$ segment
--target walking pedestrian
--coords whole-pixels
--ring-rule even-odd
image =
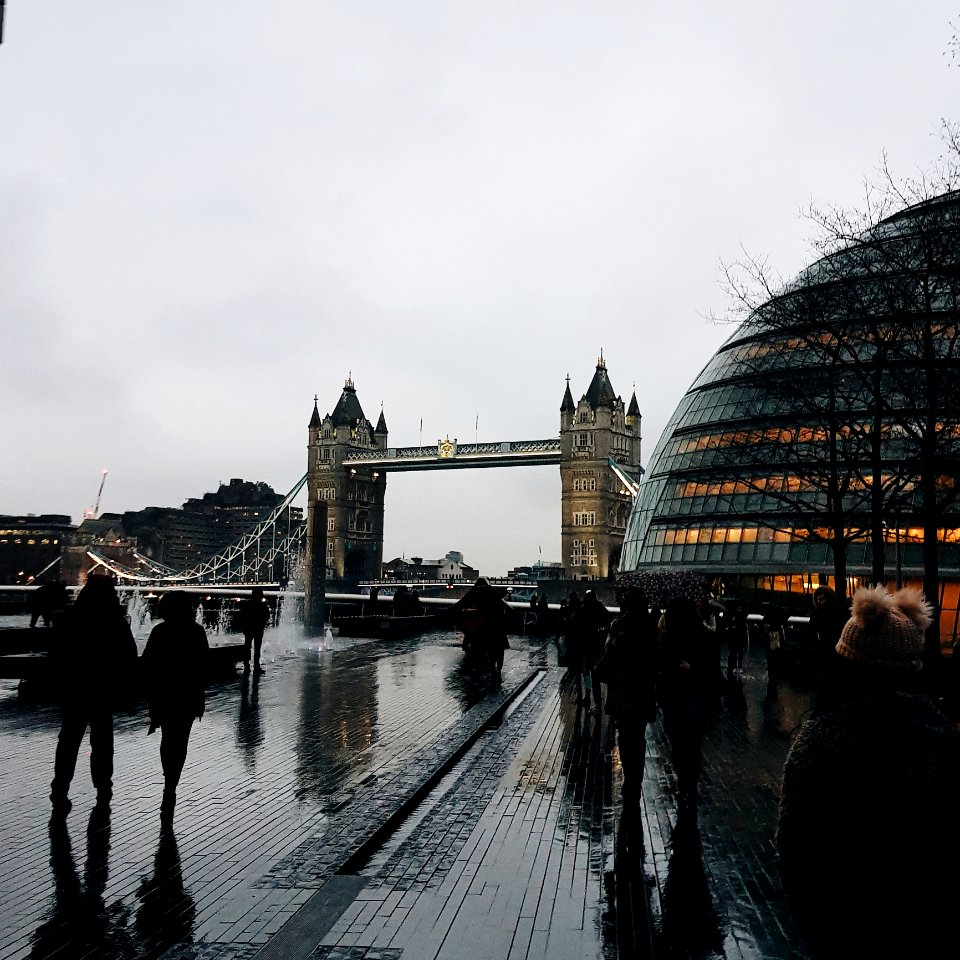
[[[744,660],[748,642],[748,624],[746,606],[738,600],[734,605],[730,624],[726,632],[728,652],[727,669],[728,678],[742,673]]]
[[[618,587],[618,601],[621,612],[611,624],[603,653],[596,666],[596,673],[607,686],[608,710],[615,724],[622,774],[622,794],[625,799],[638,800],[644,771],[647,724],[655,721],[657,708],[656,689],[659,660],[659,639],[656,621],[650,613],[648,600],[642,588]]]
[[[776,703],[782,671],[787,620],[786,612],[780,607],[771,605],[764,616],[763,631],[767,670],[767,685],[765,699],[767,703]]]
[[[696,807],[698,786],[702,767],[702,741],[709,717],[714,713],[717,696],[717,676],[719,669],[716,650],[693,601],[686,598],[676,598],[669,601],[662,619],[663,630],[658,692],[663,713],[664,725],[676,774],[679,805],[686,812]]]
[[[960,834],[943,814],[953,809],[960,794],[960,736],[920,688],[925,632],[931,621],[931,609],[919,591],[904,589],[891,596],[883,587],[858,590],[836,648],[839,666],[836,702],[801,725],[785,761],[776,843],[783,886],[795,916],[818,957],[940,957],[955,938],[955,893],[949,880],[960,860]]]
[[[846,619],[846,610],[841,607],[833,590],[825,586],[820,586],[813,592],[810,624],[813,637],[817,692],[817,710],[828,709],[836,693],[837,672],[840,667],[837,659],[836,646]]]
[[[577,680],[578,702],[583,702],[585,709],[591,709],[591,700],[599,712],[602,707],[602,692],[601,681],[595,674],[595,666],[603,651],[607,633],[612,617],[610,613],[592,590],[588,590],[570,620],[568,634],[568,651],[570,658],[570,673]]]
[[[536,621],[537,633],[541,638],[545,638],[550,634],[551,628],[551,617],[549,609],[549,604],[545,593],[541,592],[537,598],[536,611],[537,620]]]
[[[501,593],[482,576],[454,606],[452,610],[457,626],[463,633],[462,645],[465,652],[478,660],[497,677],[501,677],[505,650],[509,648],[507,626],[510,609]]]
[[[54,580],[41,585],[33,591],[30,597],[30,627],[35,628],[40,620],[45,628],[52,626],[55,618],[68,606],[69,598],[66,584],[58,580]]]
[[[270,610],[261,587],[252,587],[250,599],[243,601],[239,614],[239,619],[244,638],[244,673],[249,674],[251,667],[251,650],[255,674],[264,672],[260,660],[263,637],[266,626],[269,620]]]
[[[209,647],[205,631],[196,621],[190,597],[185,591],[172,591],[161,598],[158,609],[159,616],[163,621],[152,630],[143,654],[150,719],[149,733],[161,729],[160,755],[164,779],[161,819],[165,822],[172,821],[176,800],[176,792],[185,762],[190,734],[194,720],[202,717],[204,711],[205,685],[208,668]]]
[[[128,620],[121,606],[112,577],[90,573],[72,608],[63,612],[54,625],[56,633],[52,652],[61,708],[61,725],[56,751],[50,798],[54,814],[65,816],[70,810],[69,790],[75,771],[79,749],[88,726],[90,730],[90,768],[100,810],[109,812],[113,785],[113,712],[122,705],[132,710],[135,706],[133,674],[137,658],[137,650]]]

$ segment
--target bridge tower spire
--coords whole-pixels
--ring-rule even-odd
[[[561,407],[561,536],[562,564],[569,578],[591,580],[606,579],[616,573],[633,498],[609,466],[610,457],[634,473],[640,464],[640,415],[634,391],[628,411],[611,384],[606,362],[601,351],[591,383],[578,403],[574,404],[569,375]]]

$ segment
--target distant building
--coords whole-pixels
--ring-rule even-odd
[[[472,582],[478,578],[480,571],[463,562],[463,554],[458,551],[449,551],[444,558],[434,561],[425,561],[418,556],[409,559],[397,558],[383,565],[382,578],[406,582],[427,581]]]
[[[265,483],[231,479],[228,484],[221,484],[216,492],[208,492],[201,497],[188,499],[180,509],[153,506],[121,514],[105,513],[96,518],[85,519],[70,540],[75,546],[128,547],[132,556],[133,548],[143,556],[177,570],[189,569],[238,542],[275,511],[285,498]],[[302,508],[289,507],[284,524],[292,531],[302,523]],[[266,570],[261,572],[262,579],[272,579],[279,572]]]
[[[75,529],[70,517],[65,515],[44,514],[0,515],[0,584],[25,584],[60,578],[58,562],[63,547]],[[47,567],[47,572],[40,576]]]
[[[272,514],[285,498],[266,483],[231,479],[228,484],[221,484],[216,492],[209,492],[198,498],[191,498],[184,502],[182,509],[151,507],[124,513],[122,519],[124,533],[137,539],[139,552],[151,559],[177,569],[188,569],[234,544]],[[302,509],[290,507],[288,521],[292,528],[302,522]]]

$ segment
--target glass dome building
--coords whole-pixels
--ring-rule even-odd
[[[808,590],[844,571],[850,586],[877,573],[872,546],[881,550],[885,580],[921,580],[930,557],[923,550],[935,529],[936,557],[942,577],[957,579],[960,530],[960,191],[901,210],[812,264],[778,294],[756,306],[712,358],[681,399],[653,453],[629,519],[620,570],[679,567],[775,589]],[[941,597],[944,623],[948,609],[956,627],[956,589]]]

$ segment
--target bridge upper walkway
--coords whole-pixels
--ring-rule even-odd
[[[436,469],[496,467],[528,465],[558,465],[560,461],[560,438],[538,440],[506,441],[462,444],[448,439],[431,446],[422,446],[389,448],[380,451],[349,453],[342,462],[349,466],[363,466],[392,472],[417,471]]]

